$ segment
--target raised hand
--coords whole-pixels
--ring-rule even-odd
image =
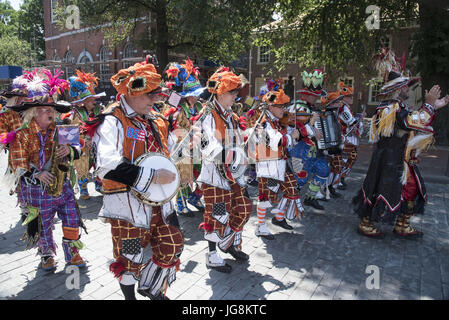
[[[425,102],[433,106],[435,105],[435,103],[439,98],[441,94],[441,90],[439,86],[440,85],[434,85],[430,90],[430,91],[425,90]]]

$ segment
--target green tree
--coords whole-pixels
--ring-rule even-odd
[[[205,0],[186,1],[182,0],[142,0],[138,1],[122,0],[109,1],[99,0],[62,0],[57,14],[62,22],[67,15],[63,13],[67,5],[74,4],[78,6],[83,26],[96,26],[108,23],[113,24],[101,29],[111,43],[116,44],[129,36],[139,43],[143,48],[155,51],[162,69],[168,62],[168,52],[188,53],[192,57],[199,57],[217,60],[223,63],[228,63],[240,57],[242,53],[247,51],[252,29],[261,24],[269,22],[274,8],[274,0],[229,0],[225,1]],[[137,35],[135,32],[138,19],[144,17],[150,17],[152,22],[145,33]]]
[[[408,1],[398,0],[329,0],[279,0],[275,12],[280,16],[279,20],[269,25],[261,26],[255,30],[254,44],[258,46],[263,45],[270,47],[275,60],[273,68],[283,69],[289,60],[296,59],[301,66],[310,66],[325,67],[328,75],[332,75],[345,70],[349,65],[369,72],[369,61],[380,43],[380,39],[391,30],[408,25],[417,20],[416,0]],[[370,29],[365,25],[370,13],[366,13],[366,8],[374,4],[380,8],[380,29]]]
[[[27,41],[30,45],[32,49],[36,54],[36,59],[41,60],[45,59],[45,51],[44,28],[44,17],[43,0],[24,0],[23,3],[17,13],[18,22],[17,23],[17,33],[20,39]]]
[[[7,34],[11,35],[12,34],[17,35],[17,18],[18,14],[17,13],[11,5],[9,1],[4,1],[6,2],[0,2],[0,36]]]
[[[25,67],[30,65],[32,57],[33,52],[29,43],[13,35],[2,35],[0,38],[0,65],[13,65]]]

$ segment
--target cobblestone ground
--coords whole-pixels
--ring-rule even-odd
[[[352,213],[350,202],[363,180],[363,174],[352,173],[346,180],[349,185],[342,198],[325,202],[326,212],[316,212],[306,206],[307,216],[299,221],[291,222],[295,229],[288,231],[267,223],[276,237],[274,241],[262,240],[254,235],[256,216],[254,211],[243,234],[243,249],[251,256],[248,263],[237,263],[230,255],[222,254],[233,268],[232,274],[228,276],[205,268],[205,254],[208,247],[197,227],[202,218],[198,212],[193,218],[179,217],[185,237],[185,248],[181,257],[181,270],[177,274],[177,279],[166,294],[172,299],[251,299],[280,299],[284,300],[315,299],[449,299],[449,231],[448,226],[449,186],[441,184],[428,184],[429,200],[425,215],[413,217],[412,223],[425,233],[424,238],[418,241],[408,241],[395,238],[391,232],[392,226],[384,226],[388,236],[382,240],[363,238],[356,233],[358,218]],[[89,183],[92,199],[79,202],[88,232],[81,237],[87,248],[80,252],[89,264],[80,273],[78,288],[69,289],[78,284],[71,280],[70,268],[66,268],[60,243],[57,257],[58,265],[55,273],[46,273],[39,266],[39,259],[36,255],[36,249],[24,250],[23,242],[19,240],[24,230],[21,225],[15,196],[9,196],[3,185],[0,198],[0,299],[80,299],[84,300],[123,299],[118,283],[107,269],[112,257],[112,245],[109,226],[96,217],[102,203],[102,198]],[[373,265],[379,272],[379,287],[368,289],[366,283],[376,285],[375,275],[366,268]],[[54,231],[56,239],[62,239],[61,222],[57,220]],[[5,157],[3,153],[0,160],[0,173],[5,171]],[[267,214],[267,221],[271,221],[272,214]]]

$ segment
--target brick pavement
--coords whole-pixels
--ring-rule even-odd
[[[347,179],[349,187],[342,198],[325,202],[326,212],[316,212],[306,206],[307,214],[303,220],[292,222],[294,228],[290,232],[267,223],[277,238],[272,241],[259,239],[254,235],[256,216],[254,211],[243,234],[244,251],[251,256],[247,263],[237,263],[230,255],[222,254],[233,268],[231,276],[208,270],[205,266],[205,256],[207,245],[197,227],[201,220],[201,214],[196,214],[194,218],[179,217],[185,236],[185,248],[181,257],[181,269],[167,294],[171,299],[228,299],[269,300],[329,299],[449,299],[449,230],[448,225],[449,189],[447,185],[428,183],[429,201],[425,215],[413,217],[412,222],[426,234],[420,241],[408,241],[395,238],[390,231],[384,240],[362,238],[355,231],[359,219],[351,212],[350,201],[363,180],[364,174],[354,172]],[[15,196],[9,196],[2,186],[0,197],[0,299],[53,299],[112,300],[123,299],[117,282],[108,270],[108,265],[112,258],[112,245],[109,226],[96,217],[103,199],[94,190],[93,182],[88,184],[93,199],[80,202],[81,210],[89,233],[81,238],[86,245],[81,255],[88,260],[88,266],[80,271],[79,289],[68,290],[66,283],[69,276],[66,272],[61,246],[58,242],[57,268],[54,273],[46,273],[39,268],[39,257],[35,256],[36,249],[23,251],[24,246],[19,239],[23,232],[20,222]],[[380,288],[367,290],[366,281],[369,274],[365,273],[367,265],[376,265],[380,271]],[[61,239],[62,235],[60,220],[55,225],[55,239]],[[4,172],[5,158],[3,153],[0,160],[0,172]],[[146,299],[136,294],[138,300]],[[389,231],[391,227],[386,226],[384,230]],[[272,219],[269,213],[267,221]]]

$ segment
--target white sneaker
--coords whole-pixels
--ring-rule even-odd
[[[270,239],[274,239],[274,237],[267,227],[265,223],[263,224],[258,224],[255,231],[256,236],[258,236],[266,238],[272,240]]]
[[[215,251],[207,252],[206,255],[206,265],[210,267],[216,267],[223,266],[226,264],[222,257],[220,256],[216,250]]]
[[[316,193],[315,198],[319,200],[324,199],[325,199],[325,195],[323,195],[323,192],[322,194],[321,189]]]

